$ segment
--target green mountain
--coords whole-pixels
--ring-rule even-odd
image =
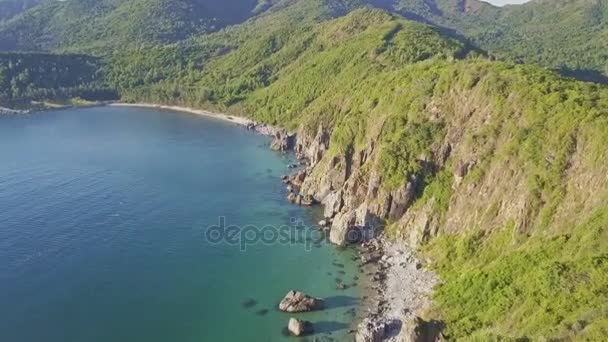
[[[477,0],[379,0],[382,5],[404,16],[443,27],[469,39],[481,48],[502,59],[507,58],[515,61],[538,64],[547,67],[569,71],[574,75],[586,76],[594,80],[605,80],[601,75],[608,76],[608,0],[533,0],[526,4],[499,8]]]
[[[434,305],[420,315],[445,322],[444,336],[451,340],[501,341],[605,341],[608,337],[608,152],[608,87],[565,78],[545,68],[511,61],[497,61],[471,45],[468,39],[481,46],[483,31],[475,25],[503,25],[521,17],[521,30],[532,30],[532,25],[519,10],[548,6],[543,2],[501,9],[477,2],[402,2],[399,9],[393,1],[373,2],[376,7],[390,8],[390,12],[365,7],[368,1],[291,0],[260,5],[262,10],[242,23],[167,44],[150,45],[130,44],[126,48],[106,51],[101,59],[70,55],[38,55],[4,72],[3,90],[9,100],[43,99],[38,89],[71,88],[93,84],[115,89],[122,101],[136,101],[214,109],[281,126],[297,133],[296,150],[311,161],[303,182],[298,185],[299,194],[323,203],[337,203],[330,213],[337,231],[342,218],[364,214],[361,221],[380,223],[390,236],[418,250],[443,280],[435,292]],[[38,68],[36,64],[83,65],[79,69]],[[25,54],[14,54],[0,61],[0,71],[4,69]],[[88,40],[85,50],[100,46],[113,47],[111,42]],[[45,82],[44,75],[57,70],[58,81]],[[574,28],[568,37],[579,39],[598,30],[577,35]],[[578,22],[577,12],[560,16]],[[572,0],[565,5],[594,3]],[[564,51],[575,51],[577,46],[563,46]],[[431,26],[421,22],[443,19]],[[557,15],[561,6],[555,5],[551,13]],[[589,39],[589,46],[605,42]],[[493,55],[502,50],[497,49],[486,47]],[[10,82],[17,90],[5,91]]]
[[[94,51],[100,53],[106,52],[108,48],[113,49],[152,43],[165,43],[185,39],[194,35],[217,30],[227,25],[243,21],[253,14],[266,8],[265,4],[258,4],[257,0],[226,0],[221,2],[210,0],[71,0],[61,1],[47,0],[0,25],[0,50],[47,51],[51,50]]]
[[[547,1],[535,0],[523,5],[498,7],[476,0],[328,0],[323,2],[313,1],[314,6],[341,8],[350,10],[364,6],[374,6],[410,19],[434,25],[445,29],[444,33],[466,39],[497,58],[536,64],[563,71],[567,75],[594,81],[608,82],[608,0],[563,0]],[[220,2],[212,0],[91,0],[43,1],[35,7],[36,1],[18,0],[4,0],[0,3],[29,9],[0,25],[0,50],[95,52],[100,55],[112,48],[154,43],[169,43],[206,33],[261,15],[268,10],[278,10],[293,5],[294,0],[229,0]],[[18,12],[8,11],[8,19]]]
[[[4,21],[11,18],[20,13],[25,11],[41,2],[43,0],[0,0],[0,22]]]

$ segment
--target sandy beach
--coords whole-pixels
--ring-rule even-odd
[[[188,107],[174,106],[163,105],[144,103],[125,103],[118,102],[114,103],[108,104],[110,106],[135,107],[162,109],[190,113],[217,119],[225,121],[232,122],[239,125],[246,126],[256,123],[254,121],[246,118],[237,116],[233,116],[221,113],[216,113],[203,110],[196,109]]]

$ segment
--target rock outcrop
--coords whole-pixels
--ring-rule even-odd
[[[294,147],[295,141],[295,135],[289,133],[283,129],[277,129],[273,135],[273,140],[270,146],[271,149],[277,151],[286,151],[290,150]]]
[[[358,241],[358,235],[356,226],[355,228],[356,217],[356,213],[353,211],[348,211],[350,212],[338,213],[334,219],[331,226],[329,239],[333,243],[340,246],[344,246],[348,243],[352,243]]]
[[[419,317],[414,316],[403,322],[401,329],[398,335],[398,342],[439,342],[445,340],[441,333],[443,326],[441,323],[434,321],[426,321]]]
[[[355,337],[355,342],[381,342],[385,336],[386,332],[386,323],[372,319],[373,318],[365,318],[357,327],[357,331]]]
[[[300,291],[290,290],[281,301],[279,305],[279,310],[286,312],[305,312],[309,311],[320,310],[324,308],[324,303],[323,299],[317,298],[312,297]]]

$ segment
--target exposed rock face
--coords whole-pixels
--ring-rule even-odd
[[[324,204],[324,217],[328,218],[332,218],[335,214],[339,212],[342,207],[342,192],[343,191],[340,190],[331,192],[328,196],[326,196],[322,203]]]
[[[309,334],[313,332],[313,326],[311,322],[307,321],[299,320],[295,318],[290,318],[289,322],[288,323],[288,329],[291,334],[295,336],[301,336]]]
[[[314,166],[322,159],[329,147],[330,133],[321,125],[319,125],[316,135],[312,138],[301,129],[297,135],[298,139],[295,148],[296,153],[299,158],[307,159],[310,163],[311,166]]]
[[[357,327],[357,332],[355,336],[355,342],[381,342],[385,336],[386,332],[386,323],[377,321],[370,318],[365,318]]]
[[[356,213],[353,211],[349,211],[344,213],[339,213],[333,220],[330,232],[330,236],[329,238],[331,242],[340,246],[343,246],[347,244],[347,242],[355,242],[351,235],[355,235],[351,231],[355,230]]]
[[[271,150],[282,151],[286,151],[290,150],[294,147],[295,143],[295,135],[289,133],[283,129],[278,129],[274,134],[274,138],[270,146]]]
[[[319,298],[314,298],[305,294],[302,292],[291,290],[286,295],[281,301],[279,305],[279,310],[287,312],[304,312],[323,309],[324,305],[324,301]]]
[[[445,341],[441,333],[442,325],[438,322],[433,321],[429,322],[425,321],[419,317],[411,317],[403,323],[399,336],[398,342],[434,342]]]

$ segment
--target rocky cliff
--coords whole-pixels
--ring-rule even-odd
[[[289,177],[290,197],[295,203],[324,205],[324,216],[330,224],[329,240],[338,245],[359,242],[382,231],[431,258],[431,263],[447,278],[461,267],[472,267],[471,271],[487,275],[479,281],[483,287],[493,283],[492,277],[508,274],[509,282],[488,290],[488,308],[495,304],[492,297],[505,291],[530,291],[521,282],[528,272],[545,279],[545,268],[532,260],[544,260],[549,270],[557,264],[566,266],[566,272],[556,277],[558,283],[567,278],[581,276],[566,292],[557,284],[541,296],[538,291],[518,297],[509,296],[504,307],[523,310],[519,300],[548,301],[554,295],[560,298],[587,285],[583,278],[594,279],[592,288],[599,288],[607,279],[591,276],[603,268],[603,262],[584,270],[579,265],[587,260],[601,260],[608,252],[602,241],[587,247],[585,241],[606,239],[606,233],[602,226],[608,202],[608,154],[605,145],[608,130],[606,90],[595,86],[560,80],[548,74],[540,76],[540,86],[529,79],[509,76],[499,69],[471,70],[462,65],[446,75],[437,77],[434,92],[425,98],[415,115],[372,109],[359,130],[345,143],[342,137],[354,118],[346,117],[328,125],[321,122],[313,130],[309,120],[297,130],[294,149],[300,159],[306,162],[308,168]],[[475,280],[463,276],[439,289],[438,315],[453,324],[455,336],[469,336],[470,332],[459,330],[463,318],[441,313],[443,306],[456,293],[447,293],[455,286],[470,286]],[[481,321],[485,310],[472,308],[479,300],[458,289],[463,311]],[[546,250],[545,242],[565,239],[561,248],[573,250],[589,247],[585,254],[562,254]],[[594,296],[593,310],[581,303],[571,305],[590,315],[601,306]],[[599,91],[603,95],[593,98],[578,96],[585,91]],[[523,255],[529,255],[530,264],[511,266]],[[483,338],[512,335],[490,333],[480,328]],[[469,255],[458,264],[451,258],[460,257],[462,247]],[[499,269],[493,268],[498,259],[505,264]],[[471,289],[473,296],[484,296],[483,292]],[[564,321],[580,319],[580,314],[574,314]],[[494,324],[505,315],[494,318],[486,324]],[[554,317],[549,311],[538,315]],[[441,82],[448,82],[439,90]]]

